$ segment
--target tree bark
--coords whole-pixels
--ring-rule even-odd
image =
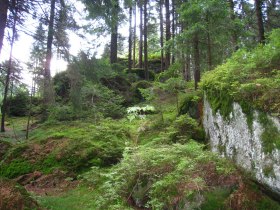
[[[110,52],[110,62],[111,64],[116,63],[117,63],[117,50],[118,46],[117,48],[118,34],[118,26],[113,26],[111,33],[111,37]]]
[[[116,0],[115,5],[114,4],[112,9],[111,26],[111,34],[110,51],[110,64],[117,63],[117,59],[118,43],[118,15],[119,5],[118,0]]]
[[[0,0],[0,54],[1,56],[1,52],[3,44],[4,37],[5,31],[7,20],[7,16],[8,10],[9,0]]]
[[[211,44],[210,29],[211,31],[210,26],[209,20],[209,16],[207,13],[206,17],[207,27],[207,56],[208,70],[211,70],[212,68],[212,49]]]
[[[133,43],[133,68],[137,67],[136,66],[136,24],[137,8],[135,4],[134,13],[134,23],[133,36],[134,36],[133,40],[134,38]]]
[[[208,70],[211,70],[212,68],[212,52],[211,41],[210,34],[211,33],[207,32],[207,56]]]
[[[50,65],[52,57],[52,47],[54,35],[54,26],[55,6],[55,0],[51,0],[51,6],[49,23],[48,27],[47,46],[46,60],[44,70],[44,103],[47,107],[53,102],[54,98],[51,81],[51,78]]]
[[[235,7],[234,2],[233,0],[229,0],[230,14],[230,18],[233,25],[232,34],[231,41],[232,39],[232,46],[234,50],[234,51],[238,50],[238,40],[237,33],[235,27],[235,22],[234,24],[236,17],[235,13],[234,8]]]
[[[12,64],[12,61],[13,47],[16,35],[16,27],[18,16],[17,18],[18,12],[17,6],[16,3],[18,3],[14,0],[12,1],[14,12],[13,24],[12,33],[11,48],[10,53],[9,60],[6,77],[5,80],[5,84],[4,93],[2,109],[1,124],[1,132],[5,132],[5,118],[7,110],[7,99],[9,87]]]
[[[169,0],[165,0],[166,16],[166,43],[170,40],[171,36],[170,27],[171,26],[170,19],[170,13],[169,4]],[[168,69],[170,65],[170,48],[167,44],[165,58],[165,68]]]
[[[191,81],[191,77],[190,64],[190,55],[188,54],[184,55],[183,53],[182,56],[182,63],[183,61],[182,66],[183,78],[187,81]]]
[[[118,26],[113,26],[111,30],[113,31],[111,31],[111,35],[110,52],[110,62],[111,64],[116,63],[117,63],[118,59]]]
[[[198,83],[200,80],[200,71],[199,56],[200,58],[199,53],[199,40],[197,32],[196,32],[193,38],[194,61],[194,73],[195,89],[199,88],[198,87]]]
[[[263,18],[262,9],[263,1],[261,0],[255,0],[255,8],[257,21],[258,31],[258,35],[259,43],[263,44],[265,42],[264,29]]]
[[[164,71],[164,67],[165,69],[164,65],[165,61],[164,63],[164,48],[163,50],[164,45],[163,28],[163,11],[162,13],[163,0],[160,0],[159,2],[159,6],[160,12],[159,10],[160,20],[160,39],[161,55],[161,71]]]
[[[147,8],[148,0],[144,0],[144,63],[145,79],[148,80],[149,80],[148,63],[148,54],[147,37],[147,29],[148,19]]]
[[[172,46],[172,52],[171,61],[173,65],[175,62],[175,55],[174,51],[175,45],[174,47],[175,32],[175,26],[176,28],[175,23],[176,16],[175,11],[175,0],[172,0],[172,28],[171,26],[172,30],[172,40],[173,38]]]
[[[128,67],[129,71],[131,70],[132,66],[132,6],[130,6],[129,9],[129,42],[128,40],[129,44],[128,60]]]
[[[140,20],[139,29],[140,33],[139,38],[139,63],[138,61],[139,68],[142,68],[143,66],[143,59],[142,54],[143,56],[143,12],[142,3],[140,0],[139,10],[140,8]]]

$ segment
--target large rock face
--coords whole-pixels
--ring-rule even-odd
[[[259,119],[260,112],[255,111],[253,115],[253,119],[250,125],[248,126],[246,114],[243,113],[241,106],[237,103],[233,103],[233,109],[228,118],[221,116],[220,112],[215,113],[212,109],[206,98],[204,99],[204,113],[203,124],[207,135],[210,140],[210,144],[213,152],[217,152],[222,156],[228,157],[234,160],[239,166],[252,173],[259,182],[268,186],[272,190],[280,195],[280,150],[275,147],[269,153],[265,148],[264,143],[262,139],[262,135],[265,128],[258,119]],[[270,125],[276,127],[280,132],[280,122],[278,118],[269,116],[267,114],[267,117],[272,124]]]

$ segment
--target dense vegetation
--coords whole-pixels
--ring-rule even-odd
[[[265,129],[262,135],[262,139],[265,152],[272,152],[273,148],[280,148],[280,132],[272,123],[271,119],[268,118],[265,113],[268,113],[273,116],[280,116],[280,98],[278,93],[280,90],[280,62],[280,41],[279,43],[280,30],[278,29],[273,31],[268,38],[271,42],[266,45],[259,45],[253,51],[240,50],[235,53],[226,63],[219,66],[214,70],[205,74],[201,83],[201,87],[207,92],[207,97],[215,111],[219,111],[224,117],[228,117],[232,110],[233,102],[238,102],[241,106],[244,113],[246,113],[248,125],[252,127],[254,112],[256,109],[261,113],[258,119]]]
[[[207,98],[215,112],[220,112],[225,119],[229,117],[234,102],[238,102],[246,114],[248,125],[252,127],[254,112],[258,111],[259,121],[263,126],[262,139],[265,153],[271,153],[274,148],[280,149],[280,133],[266,114],[280,118],[280,57],[279,2],[275,1],[225,1],[221,0],[155,1],[80,1],[86,14],[80,24],[75,18],[77,14],[73,1],[44,1],[0,0],[0,30],[0,54],[5,30],[10,36],[9,42],[12,50],[20,29],[24,31],[29,15],[38,21],[38,26],[31,35],[35,38],[27,65],[33,76],[30,87],[21,83],[22,67],[12,56],[1,64],[0,88],[3,93],[1,111],[2,120],[0,138],[0,209],[112,209],[214,209],[280,209],[280,205],[263,192],[267,190],[256,183],[251,175],[236,167],[233,162],[209,151],[209,144],[202,126],[203,100]],[[69,55],[69,30],[94,34],[99,37],[109,35],[111,40],[100,57],[84,48],[75,56]],[[51,77],[50,63],[55,46],[58,55],[68,61],[67,69]],[[118,29],[127,20],[128,48],[124,43]],[[136,19],[140,19],[138,35],[137,23]],[[83,26],[85,19],[91,23]]]
[[[247,112],[250,106],[251,110],[255,109],[269,113],[275,116],[280,116],[280,100],[279,95],[274,93],[279,92],[280,88],[279,76],[280,56],[279,52],[280,50],[280,41],[279,43],[280,30],[279,29],[272,32],[268,38],[269,39],[269,43],[265,45],[259,45],[254,50],[250,51],[243,49],[236,52],[226,63],[219,66],[214,70],[205,74],[202,81],[201,86],[207,93],[215,110],[221,109],[221,112],[225,115],[229,113],[233,101],[239,102],[245,107],[247,102]]]

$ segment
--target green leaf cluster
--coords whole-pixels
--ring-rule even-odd
[[[205,91],[210,102],[215,111],[219,110],[226,117],[231,111],[232,102],[234,101],[248,103],[253,108],[267,112],[277,116],[280,116],[280,98],[279,94],[280,88],[280,47],[279,43],[280,29],[272,31],[269,37],[269,43],[264,45],[260,45],[250,52],[243,49],[238,51],[225,63],[217,67],[215,70],[205,73],[202,79],[201,86],[204,91]]]
[[[95,167],[83,177],[89,181],[96,184],[103,180],[105,184],[98,185],[98,190],[104,192],[96,199],[100,201],[98,208],[111,209],[112,205],[126,199],[132,199],[136,202],[138,206],[155,209],[169,209],[173,206],[182,207],[188,199],[195,206],[195,200],[191,200],[202,190],[206,190],[207,186],[203,173],[200,175],[197,174],[200,166],[210,161],[219,161],[218,165],[224,166],[222,174],[227,170],[229,174],[234,173],[235,169],[230,165],[225,165],[223,160],[219,160],[216,156],[208,152],[203,151],[203,145],[191,141],[186,145],[181,144],[145,146],[131,148],[127,147],[124,153],[124,157],[120,163],[108,171],[99,173]],[[195,186],[193,188],[189,186]]]

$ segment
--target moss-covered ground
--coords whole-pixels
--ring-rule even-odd
[[[208,151],[204,141],[204,135],[199,118],[195,119],[189,116],[192,112],[191,106],[198,106],[202,95],[191,92],[178,95],[168,93],[159,100],[150,102],[158,111],[143,118],[136,118],[131,121],[127,118],[117,120],[103,119],[97,122],[93,122],[89,119],[81,121],[54,122],[42,124],[30,132],[30,139],[12,144],[3,155],[0,165],[0,176],[16,180],[23,185],[30,191],[41,207],[48,209],[145,209],[274,209],[280,209],[279,205],[264,195],[255,187],[248,183],[242,174],[230,161],[223,159]],[[179,99],[180,111],[173,102]]]

